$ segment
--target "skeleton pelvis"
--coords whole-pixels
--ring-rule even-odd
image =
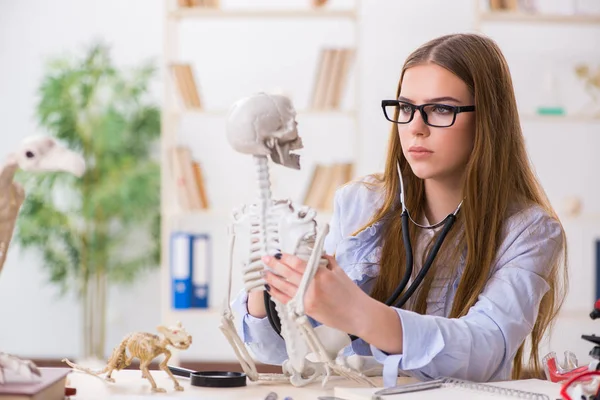
[[[324,325],[320,325],[313,329],[320,342],[323,346],[326,351],[329,358],[334,359],[336,358],[340,351],[351,344],[350,338],[347,333],[331,327]]]

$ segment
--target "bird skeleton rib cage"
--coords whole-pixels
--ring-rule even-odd
[[[295,108],[286,96],[259,93],[236,101],[229,111],[226,128],[227,140],[235,151],[253,156],[258,180],[258,197],[254,203],[241,206],[232,213],[233,221],[230,226],[229,283],[220,328],[233,348],[244,371],[251,381],[278,381],[289,382],[295,386],[303,386],[321,378],[323,387],[331,375],[335,374],[371,386],[375,386],[368,376],[380,375],[381,369],[372,357],[356,356],[344,357],[337,354],[350,343],[350,338],[346,333],[324,325],[313,327],[304,310],[304,300],[308,287],[318,268],[326,268],[327,261],[322,257],[324,240],[329,230],[329,224],[319,227],[316,221],[317,212],[310,207],[292,201],[272,198],[269,175],[268,156],[273,162],[289,168],[300,169],[299,156],[291,151],[303,148],[302,141],[298,134]],[[260,273],[265,269],[261,257],[279,252],[293,254],[308,262],[296,295],[286,305],[271,297],[281,324],[281,335],[285,341],[288,359],[282,365],[283,374],[259,374],[253,360],[234,326],[234,316],[230,305],[231,297],[231,280],[235,260],[240,260],[244,289],[248,293],[255,291],[264,291],[266,282]]]
[[[42,172],[61,171],[70,173],[78,177],[82,176],[86,168],[84,158],[58,143],[54,138],[45,136],[33,136],[25,139],[18,150],[8,155],[3,165],[0,166],[0,272],[2,271],[12,237],[19,210],[25,198],[24,188],[18,183],[14,181],[15,174],[18,169],[31,172]],[[0,384],[5,382],[4,371],[11,371],[22,377],[29,378],[36,380],[40,377],[40,373],[35,364],[28,360],[22,360],[13,355],[0,352]]]

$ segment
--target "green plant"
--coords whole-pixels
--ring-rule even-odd
[[[41,127],[69,147],[81,153],[86,160],[87,170],[81,179],[64,173],[30,174],[20,173],[17,178],[24,186],[27,196],[20,212],[15,233],[15,240],[23,249],[30,248],[39,251],[50,282],[59,286],[61,295],[70,291],[77,294],[83,304],[83,357],[104,358],[107,283],[126,284],[132,282],[142,273],[159,265],[160,245],[160,165],[152,158],[152,149],[160,133],[160,112],[150,97],[149,84],[156,71],[151,62],[125,72],[116,68],[111,60],[109,47],[101,43],[93,43],[81,57],[62,56],[50,61],[40,87],[36,115]]]

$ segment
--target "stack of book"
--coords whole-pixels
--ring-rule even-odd
[[[189,147],[185,146],[175,146],[171,151],[170,157],[172,172],[176,186],[176,193],[179,204],[183,210],[189,211],[205,209],[209,208],[208,198],[207,197],[201,165],[198,161],[193,159],[192,153]]]
[[[326,211],[332,211],[335,192],[338,188],[348,182],[352,179],[353,167],[352,163],[336,163],[328,165],[317,164],[314,168],[310,184],[306,193],[303,203],[315,209]]]
[[[178,6],[182,8],[191,7],[200,7],[215,8],[219,8],[220,6],[220,1],[218,0],[178,0]]]
[[[69,368],[39,368],[42,377],[36,377],[36,381],[26,381],[22,378],[11,380],[7,379],[6,383],[0,384],[0,400],[64,400],[68,391],[66,386],[67,376],[72,370]]]
[[[179,96],[185,109],[201,109],[202,105],[200,97],[198,92],[196,80],[192,68],[190,64],[171,64],[170,68],[172,72],[174,80],[178,89]]]
[[[327,110],[338,109],[340,106],[355,53],[353,48],[326,48],[321,51],[313,88],[311,107],[315,110]]]

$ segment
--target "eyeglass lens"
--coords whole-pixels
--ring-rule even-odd
[[[442,105],[431,104],[423,106],[423,110],[426,115],[426,122],[431,125],[439,126],[440,127],[452,125],[455,117],[454,108]],[[385,105],[385,112],[389,119],[394,120],[396,108],[398,108],[398,115],[395,122],[402,123],[407,123],[411,121],[414,112],[418,112],[418,110],[407,104],[401,104],[397,105]]]

